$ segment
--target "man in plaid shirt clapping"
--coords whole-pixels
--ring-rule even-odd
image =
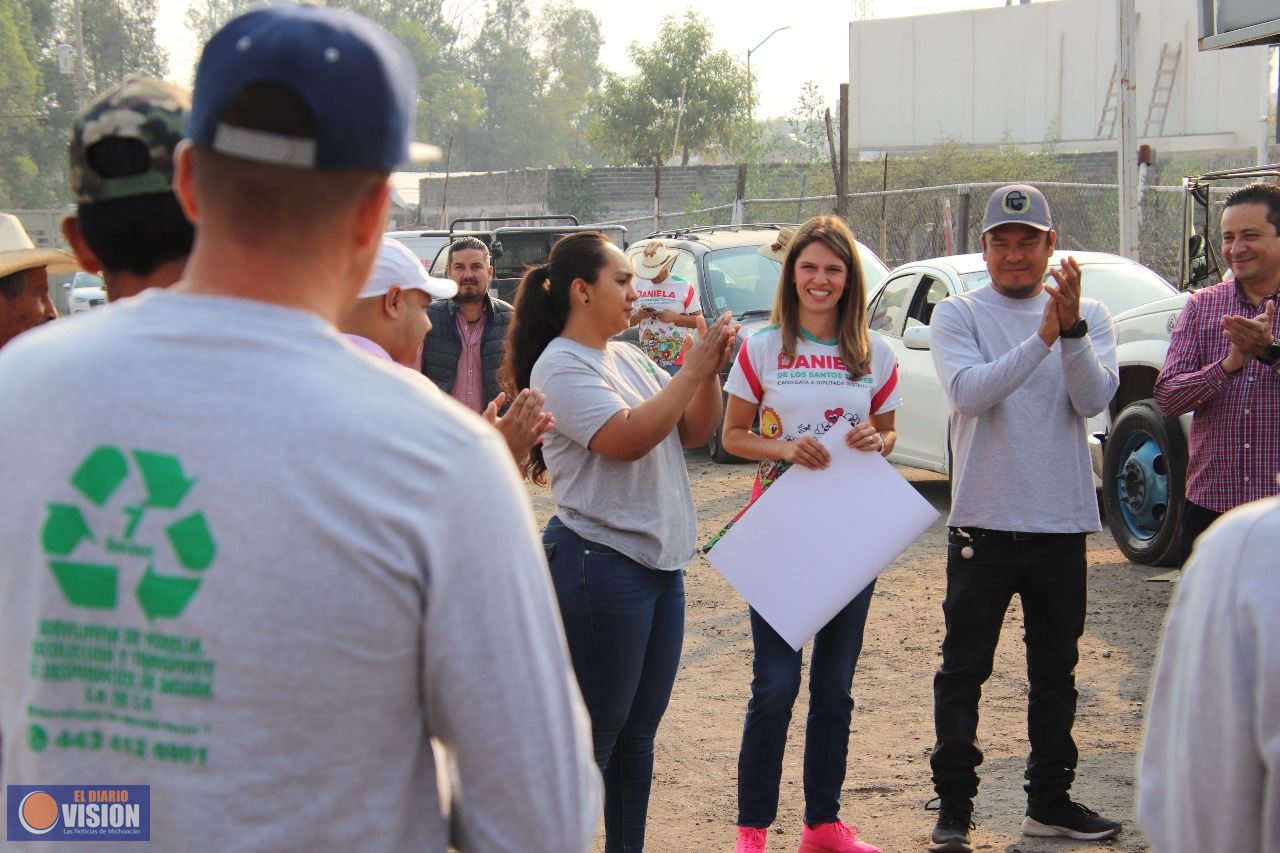
[[[1169,350],[1155,386],[1155,402],[1168,418],[1193,411],[1186,482],[1186,503],[1180,537],[1182,560],[1186,559],[1197,536],[1224,512],[1246,502],[1277,494],[1276,474],[1280,469],[1280,333],[1276,300],[1280,285],[1280,186],[1256,182],[1233,192],[1226,200],[1221,222],[1222,256],[1232,271],[1231,279],[1192,294],[1172,333]]]

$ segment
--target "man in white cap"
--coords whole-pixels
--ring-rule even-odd
[[[339,325],[350,341],[371,355],[412,367],[431,325],[426,312],[432,300],[449,298],[458,291],[454,281],[430,276],[420,260],[398,240],[384,236],[372,271],[357,299]]]
[[[373,270],[358,298],[339,325],[349,341],[373,356],[415,369],[424,339],[433,327],[427,311],[433,300],[451,298],[457,291],[457,284],[451,279],[430,277],[421,261],[404,244],[393,238],[383,237]],[[530,451],[554,425],[552,414],[542,411],[546,396],[536,389],[524,389],[501,417],[497,416],[505,400],[505,392],[500,392],[480,414],[502,434],[517,463],[522,463]]]
[[[1069,799],[1079,755],[1072,734],[1077,698],[1074,673],[1086,612],[1086,534],[1101,529],[1084,423],[1107,406],[1118,386],[1115,334],[1106,307],[1080,295],[1080,266],[1070,257],[1050,267],[1056,239],[1046,198],[1035,187],[1015,183],[995,190],[983,218],[981,246],[992,284],[937,304],[931,324],[933,361],[951,406],[951,433],[954,450],[942,661],[934,680],[936,744],[929,759],[940,808],[930,850],[966,853],[982,755],[977,736],[981,687],[992,672],[994,654],[1013,594],[1022,600],[1027,658],[1029,755],[1025,769],[1027,805],[1022,834],[1096,840],[1116,836],[1122,824]]]
[[[57,318],[57,313],[49,297],[48,272],[71,272],[80,268],[71,256],[59,251],[36,248],[19,220],[11,214],[0,214],[0,348],[21,332]]]
[[[631,324],[639,326],[640,346],[649,358],[672,376],[678,371],[682,363],[684,341],[690,330],[696,328],[697,319],[702,313],[696,286],[672,273],[678,254],[656,240],[646,244],[643,252],[636,257],[634,266],[637,294]]]

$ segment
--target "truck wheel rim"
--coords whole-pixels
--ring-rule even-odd
[[[1158,441],[1146,431],[1136,431],[1125,440],[1120,457],[1122,461],[1115,485],[1119,508],[1126,528],[1135,540],[1150,540],[1160,532],[1167,516],[1169,497],[1168,466]]]

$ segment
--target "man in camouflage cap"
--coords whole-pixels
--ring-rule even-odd
[[[133,75],[91,102],[75,120],[69,147],[71,183],[79,211],[62,222],[63,235],[85,269],[102,272],[109,301],[131,296],[146,288],[169,286],[181,277],[195,234],[172,192],[174,154],[190,104],[189,95],[171,84]]]

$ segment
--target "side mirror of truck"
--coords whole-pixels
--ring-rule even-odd
[[[1208,242],[1204,235],[1195,234],[1189,237],[1187,250],[1188,266],[1188,280],[1187,284],[1189,288],[1194,288],[1201,282],[1205,281],[1210,276],[1208,252]]]
[[[906,349],[917,350],[929,350],[931,347],[931,330],[929,326],[914,326],[906,329],[903,336],[903,344]]]

